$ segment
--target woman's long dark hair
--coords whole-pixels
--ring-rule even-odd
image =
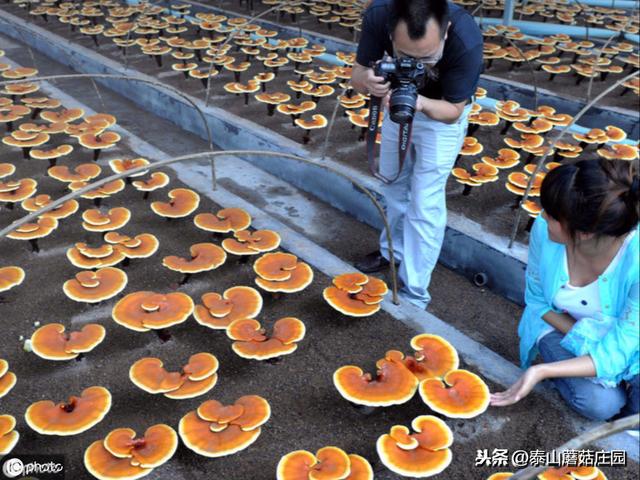
[[[577,232],[592,233],[598,237],[605,235],[617,237],[627,234],[639,223],[639,182],[636,163],[622,160],[589,159],[563,165],[548,172],[541,185],[541,204],[547,214],[562,224],[575,241]]]

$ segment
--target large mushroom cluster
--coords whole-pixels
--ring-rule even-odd
[[[347,273],[339,275],[333,278],[333,285],[324,289],[323,294],[324,299],[335,309],[347,316],[362,317],[372,315],[379,311],[383,298],[388,292],[388,288],[386,284],[383,280],[357,272],[355,273]]]

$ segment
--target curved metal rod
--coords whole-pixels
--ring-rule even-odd
[[[74,199],[107,183],[139,173],[143,173],[178,162],[211,156],[239,156],[256,155],[285,158],[309,164],[332,172],[349,181],[367,196],[375,206],[383,222],[389,246],[390,256],[394,258],[393,242],[389,225],[384,209],[370,191],[351,176],[339,170],[333,168],[293,154],[258,150],[230,150],[226,151],[203,152],[175,157],[151,163],[147,165],[135,168],[100,179],[53,201],[44,207],[17,220],[0,230],[0,240],[17,228],[35,219],[41,215],[61,205],[69,200]],[[392,300],[395,305],[399,304],[397,293],[397,277],[394,262],[390,262],[392,282]]]
[[[594,66],[594,70],[603,54],[603,50],[607,48],[607,47],[613,39],[617,38],[619,34],[615,33],[608,38],[604,44],[599,50],[599,52],[596,58],[596,62]],[[595,77],[591,75],[589,81],[586,98],[587,103],[591,98],[591,96],[593,81]],[[631,17],[629,17],[625,26],[625,28],[630,25]]]
[[[250,25],[256,20],[275,10],[279,9],[283,6],[287,4],[292,2],[294,0],[285,0],[250,18],[246,23],[242,24],[242,26]],[[205,106],[208,106],[210,96],[211,82],[211,74],[214,68],[214,64],[210,63],[207,80],[205,100]],[[235,36],[240,30],[240,28],[234,26],[233,30],[230,31],[226,39],[221,45],[215,48],[219,51],[225,47]]]
[[[605,423],[587,431],[576,437],[570,440],[555,450],[555,453],[560,454],[563,452],[571,450],[578,450],[586,446],[591,444],[595,441],[609,436],[622,431],[636,427],[640,424],[640,414],[635,414],[610,422]],[[534,467],[535,466],[528,467],[515,473],[510,479],[517,480],[532,480],[538,477],[536,476],[552,467],[545,465]]]
[[[192,106],[196,109],[201,119],[206,131],[209,150],[213,153],[213,143],[212,134],[203,111],[191,98],[179,90],[171,86],[155,80],[149,80],[134,76],[117,74],[63,74],[57,75],[42,76],[16,80],[8,80],[0,81],[0,86],[17,83],[34,82],[39,82],[60,79],[85,78],[93,79],[96,78],[106,78],[132,80],[152,85],[156,87],[160,86],[184,99]],[[215,165],[212,157],[211,159],[212,173],[212,186],[215,191],[216,188],[216,182]]]
[[[323,144],[321,155],[321,159],[324,160],[326,155],[326,151],[328,146],[328,143],[333,126],[336,119],[338,108],[340,104],[339,96],[344,96],[349,88],[343,88],[342,93],[336,97],[336,101],[329,123]]]
[[[556,144],[575,123],[594,105],[605,96],[623,83],[635,76],[638,72],[632,72],[609,87],[602,92],[591,101],[584,106],[576,115],[554,138],[549,145],[547,150],[543,156],[541,156],[536,165],[534,172],[530,175],[525,192],[519,206],[524,204],[527,200],[533,185],[534,180],[544,164],[546,159],[554,148]],[[522,208],[518,208],[508,246],[508,248],[511,248],[516,237],[522,213]]]

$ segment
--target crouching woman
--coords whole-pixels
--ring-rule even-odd
[[[525,296],[526,306],[519,325],[521,367],[526,370],[520,379],[506,391],[492,394],[491,405],[506,406],[521,400],[542,380],[549,378],[569,406],[584,416],[596,420],[605,420],[638,413],[640,409],[639,356],[639,270],[638,197],[639,184],[635,164],[624,161],[584,160],[558,167],[547,174],[541,186],[542,213],[535,221],[530,237]],[[539,353],[543,362],[530,366]]]

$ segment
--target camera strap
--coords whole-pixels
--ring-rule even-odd
[[[398,167],[397,174],[391,179],[387,178],[379,172],[379,157],[375,156],[376,138],[380,114],[382,98],[380,97],[371,96],[369,104],[369,120],[367,134],[367,156],[369,169],[373,176],[388,184],[397,180],[402,171],[406,155],[410,146],[410,142],[412,127],[412,122],[400,124],[398,134]]]

